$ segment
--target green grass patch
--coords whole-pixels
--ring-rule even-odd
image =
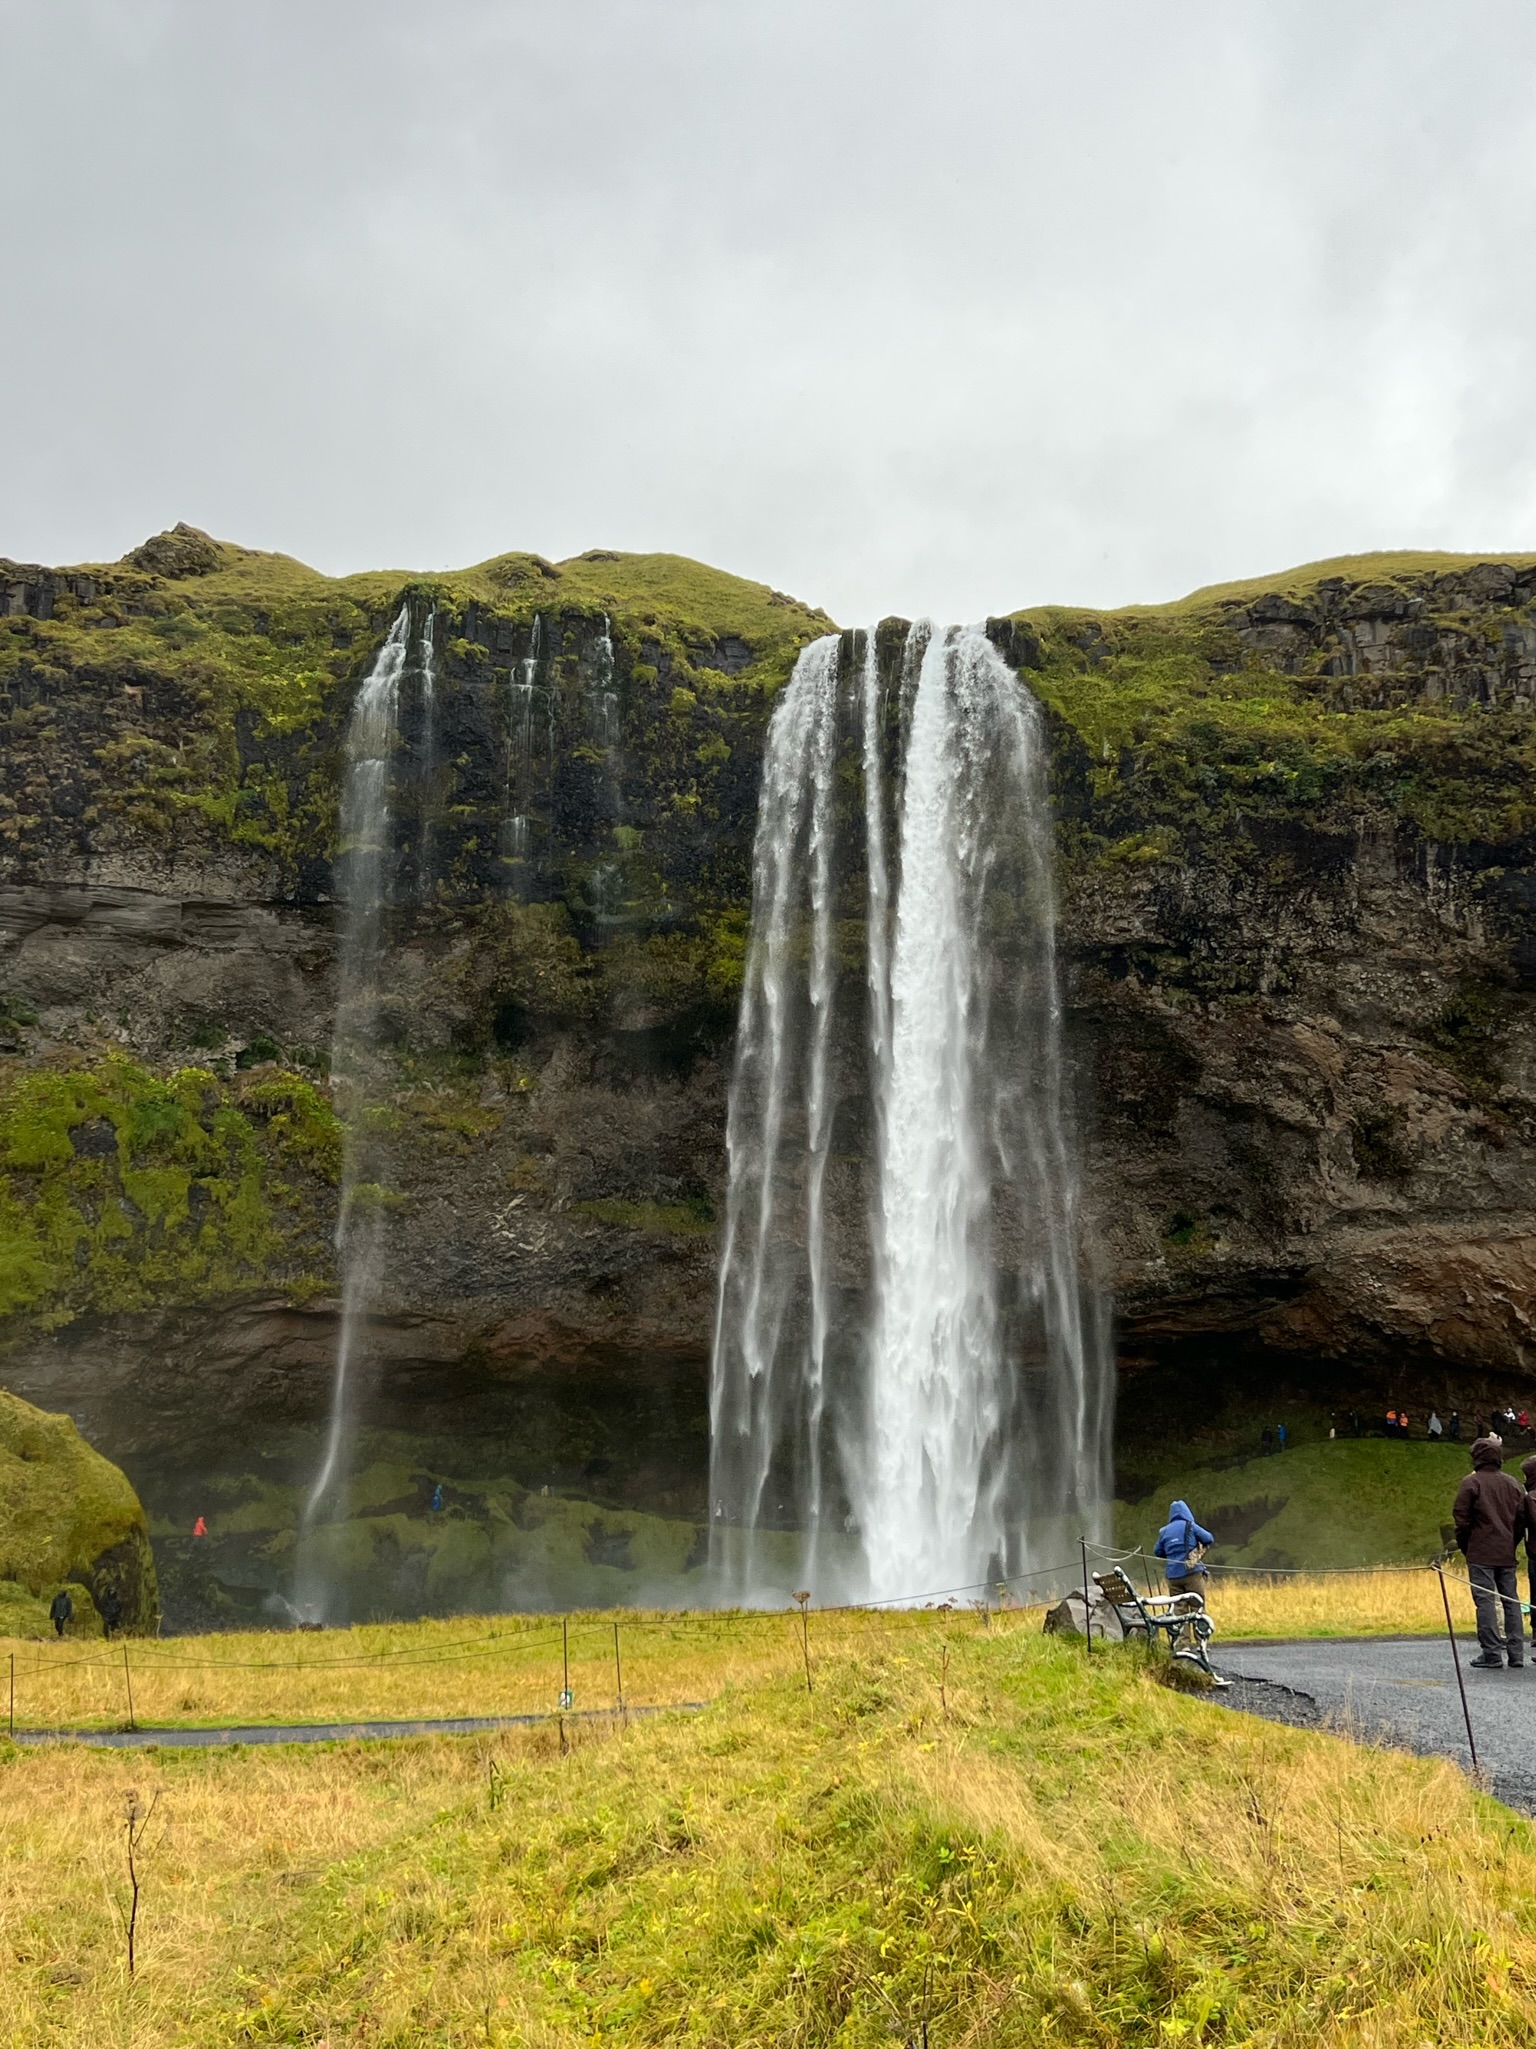
[[[1466,1446],[1353,1438],[1310,1442],[1277,1454],[1216,1468],[1170,1463],[1150,1500],[1133,1505],[1116,1503],[1116,1542],[1152,1546],[1172,1498],[1187,1498],[1198,1519],[1222,1539],[1224,1517],[1241,1542],[1220,1542],[1210,1556],[1215,1563],[1278,1568],[1362,1567],[1387,1563],[1422,1563],[1441,1551],[1456,1491],[1470,1467]],[[1506,1469],[1519,1479],[1520,1454],[1509,1458]]]

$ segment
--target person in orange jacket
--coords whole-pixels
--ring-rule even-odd
[[[191,1535],[195,1538],[205,1538],[207,1534],[207,1526],[204,1518],[200,1513],[196,1518]]]

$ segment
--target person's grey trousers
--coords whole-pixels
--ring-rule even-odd
[[[1479,1645],[1483,1655],[1508,1657],[1512,1663],[1523,1662],[1525,1653],[1524,1632],[1517,1569],[1514,1565],[1497,1567],[1473,1564],[1468,1567],[1476,1610]],[[1503,1612],[1503,1629],[1499,1628],[1501,1604]]]

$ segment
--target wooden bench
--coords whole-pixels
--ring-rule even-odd
[[[1138,1634],[1150,1648],[1162,1634],[1172,1657],[1197,1664],[1217,1686],[1229,1684],[1216,1673],[1209,1662],[1207,1646],[1214,1636],[1214,1626],[1207,1614],[1203,1595],[1193,1592],[1160,1595],[1140,1594],[1120,1567],[1094,1574],[1092,1579],[1107,1603],[1115,1610],[1128,1639]]]

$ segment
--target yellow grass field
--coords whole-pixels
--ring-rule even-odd
[[[0,1745],[0,2044],[179,2049],[282,2043],[315,2049],[689,2044],[1022,2049],[1025,2044],[1252,2044],[1274,2049],[1526,2044],[1536,1995],[1536,1832],[1472,1788],[1456,1768],[1257,1721],[1161,1685],[1145,1656],[1043,1637],[1035,1613],[812,1614],[809,1694],[796,1617],[619,1619],[632,1695],[706,1699],[703,1712],[379,1743],[123,1753]],[[505,1619],[478,1662],[438,1660],[453,1640],[490,1634],[462,1624],[159,1647],[207,1654],[198,1675],[151,1672],[156,1646],[131,1644],[145,1671],[141,1713],[420,1712],[550,1703],[561,1681],[559,1628]],[[611,1698],[612,1617],[581,1617],[571,1632],[577,1708]],[[145,1813],[135,1976],[126,1971],[128,1803]],[[254,1665],[255,1649],[290,1659],[277,1678]],[[77,1666],[68,1703],[85,1713],[87,1676]],[[1260,1588],[1240,1598],[1272,1629]]]

